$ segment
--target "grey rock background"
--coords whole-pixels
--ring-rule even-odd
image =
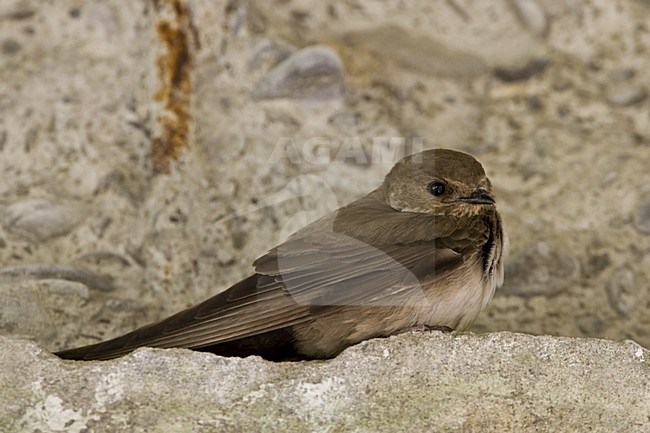
[[[449,147],[470,152],[482,161],[492,180],[511,239],[511,254],[506,269],[506,283],[474,326],[476,332],[508,331],[635,341],[650,348],[650,4],[643,0],[449,1],[228,1],[188,0],[200,46],[194,60],[190,144],[169,175],[152,176],[150,142],[159,133],[161,108],[155,97],[160,85],[157,63],[161,48],[153,2],[2,0],[0,10],[0,333],[30,338],[50,350],[94,342],[158,319],[214,294],[248,274],[252,261],[295,229],[377,187],[394,160],[378,161],[379,143],[387,137],[404,137],[403,149]],[[55,363],[33,349],[12,343],[35,363]]]

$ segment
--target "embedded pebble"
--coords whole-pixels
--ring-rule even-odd
[[[4,226],[7,231],[25,240],[40,242],[50,238],[66,234],[72,230],[83,218],[81,210],[78,206],[54,203],[45,199],[26,199],[8,206],[4,212]]]
[[[10,55],[16,54],[21,49],[21,45],[16,41],[13,39],[5,39],[0,46],[0,50],[3,54]]]
[[[588,273],[592,275],[596,275],[600,273],[608,267],[609,267],[611,263],[611,258],[607,252],[600,254],[590,254],[587,261],[587,269]]]
[[[610,85],[605,92],[605,99],[612,104],[620,106],[629,106],[637,104],[645,100],[648,95],[647,90],[638,84],[625,82]]]
[[[0,151],[1,153],[4,149],[4,146],[7,140],[7,137],[8,135],[6,130],[4,130],[0,132]]]
[[[253,98],[257,100],[281,98],[309,100],[316,101],[342,99],[345,95],[345,85],[343,64],[337,53],[329,47],[323,46],[312,46],[301,50],[292,55],[273,69],[261,80],[252,93]]]
[[[539,3],[535,0],[509,0],[515,10],[518,17],[523,24],[537,36],[542,36],[546,34],[549,26],[547,17],[545,11]]]
[[[106,251],[96,251],[81,255],[78,260],[96,265],[101,265],[105,266],[112,265],[117,265],[121,267],[129,267],[132,265],[125,256],[118,254]]]
[[[507,277],[499,293],[526,297],[533,296],[549,296],[559,293],[571,285],[579,276],[580,266],[578,260],[564,251],[556,248],[545,242],[538,242],[519,252],[513,252],[512,256],[506,262],[506,273]]]
[[[16,4],[4,13],[0,13],[0,20],[4,19],[20,21],[21,20],[26,20],[34,16],[36,12],[36,6],[28,4],[28,2],[17,2]]]
[[[0,269],[0,280],[14,279],[19,280],[65,280],[80,283],[91,289],[94,289],[105,292],[114,290],[114,285],[109,279],[101,275],[95,273],[85,268],[76,266],[52,264],[26,264],[7,267]]]
[[[605,326],[604,322],[601,318],[591,315],[581,317],[576,320],[576,324],[579,330],[585,335],[589,336],[593,336],[597,335],[604,330]]]
[[[634,308],[637,302],[637,298],[636,294],[638,290],[635,273],[628,269],[623,269],[614,274],[606,284],[605,289],[610,306],[622,316],[627,316]]]
[[[347,111],[338,112],[331,115],[328,119],[328,124],[329,124],[340,130],[348,130],[352,129],[356,127],[362,122],[363,116],[360,112],[356,111],[346,110]]]
[[[638,231],[646,235],[650,235],[650,195],[646,195],[641,202],[636,217],[635,222],[635,226]]]
[[[89,224],[90,229],[98,238],[102,238],[108,228],[113,222],[111,218],[107,216],[101,216]]]
[[[545,71],[549,64],[550,63],[548,59],[537,59],[521,67],[508,68],[504,67],[497,67],[494,72],[494,75],[499,79],[505,82],[510,82],[526,80]]]
[[[51,341],[58,338],[61,330],[69,326],[73,329],[77,326],[72,318],[77,317],[81,309],[87,304],[89,297],[88,288],[82,284],[76,282],[57,280],[46,280],[38,281],[30,280],[14,282],[0,281],[0,332],[12,334],[30,336],[41,341]]]

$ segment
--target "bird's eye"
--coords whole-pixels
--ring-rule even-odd
[[[444,195],[447,191],[447,187],[444,183],[436,181],[429,184],[428,187],[429,192],[434,196],[439,196]]]

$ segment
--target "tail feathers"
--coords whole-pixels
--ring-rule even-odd
[[[188,348],[180,344],[173,345],[157,344],[155,342],[143,337],[143,331],[148,328],[159,324],[153,324],[136,330],[110,340],[77,348],[60,351],[55,353],[59,358],[74,360],[106,360],[116,358],[127,354],[140,347],[170,348],[168,347]]]
[[[136,348],[125,349],[113,348],[108,345],[113,340],[105,342],[57,352],[53,353],[62,359],[77,360],[106,360],[115,358],[127,354]]]
[[[212,352],[227,356],[236,356],[259,355],[270,359],[277,357],[283,358],[285,352],[292,352],[293,342],[293,326],[310,319],[309,308],[298,305],[283,290],[283,285],[272,277],[255,274],[242,280],[227,290],[209,299],[155,323],[150,324],[114,339],[78,348],[57,352],[56,355],[64,359],[81,360],[106,360],[124,355],[140,347],[171,348],[186,348]]]
[[[170,346],[150,344],[144,344],[136,346],[128,343],[132,341],[132,335],[128,334],[111,340],[77,348],[56,352],[55,355],[63,359],[88,361],[93,360],[109,360],[125,355],[140,347],[174,348],[187,348],[200,351],[213,353],[222,356],[230,356],[243,357],[255,355],[274,361],[291,361],[310,359],[296,350],[294,334],[292,326],[272,331],[239,339],[201,347],[188,347],[181,345]]]

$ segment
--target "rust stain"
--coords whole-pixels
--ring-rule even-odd
[[[159,136],[154,138],[152,144],[152,160],[154,173],[169,173],[171,162],[179,157],[183,149],[188,146],[191,116],[192,76],[194,53],[198,48],[198,40],[192,20],[191,12],[185,0],[154,0],[153,3],[160,17],[157,23],[157,33],[164,46],[164,51],[158,58],[158,66],[160,86],[155,98],[163,104],[163,110],[158,117],[162,130]]]

